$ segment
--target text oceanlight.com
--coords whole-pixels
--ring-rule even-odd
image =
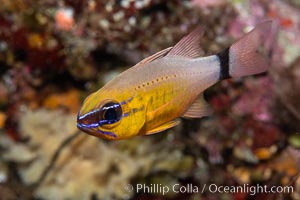
[[[205,184],[201,186],[190,184],[185,185],[175,184],[173,186],[169,186],[161,184],[141,184],[131,185],[129,184],[124,188],[128,191],[133,191],[138,193],[160,194],[164,195],[170,192],[179,193],[190,193],[188,194],[197,193],[203,193],[207,192],[212,193],[232,193],[230,194],[237,193],[246,193],[250,195],[254,195],[260,193],[293,193],[293,186],[271,186],[256,184],[258,185],[252,185],[246,184],[235,186],[229,186],[213,184]]]

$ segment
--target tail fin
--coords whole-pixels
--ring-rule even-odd
[[[221,71],[220,78],[222,79],[232,77],[239,77],[243,76],[256,74],[264,72],[267,70],[270,64],[270,60],[272,53],[272,43],[274,32],[272,29],[272,21],[267,21],[262,23],[257,26],[251,31],[245,35],[224,51],[218,54],[220,59],[221,67]],[[224,58],[227,63],[224,69]]]

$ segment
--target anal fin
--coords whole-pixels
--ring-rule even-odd
[[[179,124],[180,122],[180,120],[179,119],[175,119],[175,120],[170,121],[158,127],[147,132],[145,135],[149,135],[161,132],[168,129],[173,127]]]
[[[211,107],[205,100],[203,96],[203,94],[201,94],[188,109],[184,114],[183,117],[190,118],[200,118],[206,116],[211,115],[213,111]]]

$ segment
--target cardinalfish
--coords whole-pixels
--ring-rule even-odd
[[[211,114],[212,110],[203,97],[203,92],[217,82],[226,79],[258,74],[266,71],[269,65],[271,49],[267,42],[270,36],[272,27],[272,22],[268,21],[260,24],[251,31],[246,34],[226,49],[217,54],[205,57],[200,57],[201,51],[200,40],[203,34],[202,28],[197,28],[189,34],[181,39],[175,46],[167,48],[151,56],[146,58],[122,73],[108,83],[103,87],[94,93],[90,94],[85,100],[78,114],[77,123],[77,127],[83,131],[91,135],[111,140],[115,140],[124,139],[139,135],[148,135],[157,133],[178,125],[180,117],[189,118],[200,118]]]

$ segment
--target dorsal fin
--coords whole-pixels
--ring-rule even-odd
[[[203,53],[203,51],[200,46],[200,39],[202,38],[204,31],[199,27],[198,27],[186,36],[181,39],[173,48],[167,55],[167,56],[171,55],[184,56],[182,57],[193,58],[200,57]]]
[[[184,114],[183,117],[190,118],[200,118],[212,114],[212,109],[208,103],[205,100],[203,96],[203,94],[201,94],[193,103]]]
[[[173,47],[169,47],[156,53],[146,58],[145,58],[135,65],[136,66],[141,65],[152,62],[153,61],[159,58],[163,57],[168,54]]]

